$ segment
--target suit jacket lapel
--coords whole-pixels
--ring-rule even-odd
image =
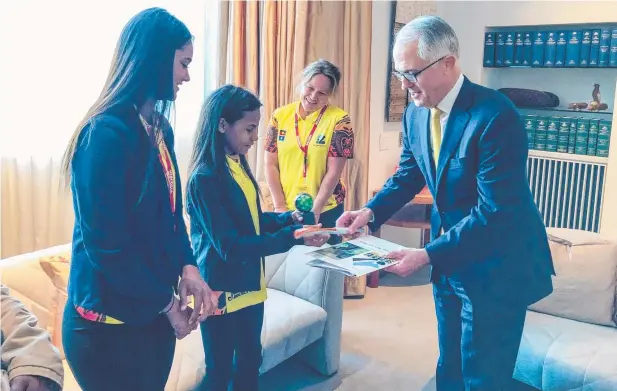
[[[470,114],[466,111],[472,100],[472,93],[470,83],[466,77],[450,114],[444,130],[443,136],[442,143],[437,166],[437,172],[435,185],[437,190],[443,173],[444,168],[453,154],[462,136],[470,118]]]

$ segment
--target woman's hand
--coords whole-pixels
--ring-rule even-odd
[[[183,269],[182,277],[179,284],[180,304],[181,311],[187,310],[190,296],[194,296],[194,308],[189,320],[190,323],[199,323],[204,321],[206,317],[213,314],[218,305],[218,298],[221,294],[211,290],[207,283],[203,279],[197,267],[192,265],[186,265]]]
[[[283,213],[288,211],[288,208],[285,206],[279,206],[281,207],[276,207],[274,208],[274,212],[279,213]]]
[[[171,309],[166,314],[167,317],[171,325],[174,330],[175,335],[177,339],[182,339],[187,336],[191,332],[197,328],[198,322],[190,322],[190,318],[193,316],[194,312],[189,306],[184,310],[181,309],[180,303],[175,297]]]
[[[304,222],[303,216],[301,212],[297,210],[295,210],[292,214],[292,218],[295,226],[296,225],[303,225],[303,220]]]

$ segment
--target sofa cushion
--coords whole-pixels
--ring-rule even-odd
[[[617,391],[617,328],[595,325],[539,313],[528,311],[514,374],[514,378],[544,391],[588,390],[599,391]]]
[[[616,308],[617,270],[617,243],[606,239],[596,233],[585,231],[567,229],[547,228],[550,240],[550,246],[556,273],[553,282],[554,289],[552,294],[528,308],[538,312],[601,325],[616,326],[615,312]]]
[[[62,323],[64,310],[68,297],[67,291],[70,265],[70,255],[65,253],[43,257],[39,260],[41,266],[56,288],[56,293],[50,309],[52,314],[53,328],[51,336],[52,342],[60,351],[62,358],[65,358],[62,342]]]
[[[317,340],[323,335],[327,314],[323,308],[291,295],[274,289],[268,289],[268,299],[265,303],[265,314],[262,335],[262,341],[264,349],[263,363],[261,368],[262,374],[295,354],[313,342]]]
[[[4,259],[0,263],[0,273],[2,277],[2,283],[10,289],[12,295],[24,303],[27,309],[37,317],[39,327],[43,328],[49,332],[56,347],[62,352],[62,345],[59,339],[61,319],[57,321],[58,306],[61,305],[62,299],[60,291],[42,268],[40,261],[49,257],[62,256],[70,257],[71,248],[70,244],[66,244]]]

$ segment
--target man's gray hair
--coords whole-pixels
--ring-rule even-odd
[[[452,55],[458,58],[459,54],[459,44],[458,39],[452,27],[441,18],[436,16],[421,16],[408,23],[400,30],[396,36],[394,46],[401,48],[414,41],[418,40],[418,56],[423,59],[431,62],[447,55]]]

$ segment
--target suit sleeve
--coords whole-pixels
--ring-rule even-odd
[[[72,163],[73,196],[79,212],[82,239],[89,260],[93,266],[113,289],[124,296],[140,300],[144,306],[151,306],[153,312],[159,312],[169,304],[173,293],[173,287],[164,284],[147,268],[147,263],[137,245],[133,242],[128,230],[130,209],[127,197],[127,173],[133,166],[133,156],[137,141],[133,140],[122,124],[101,121],[87,129],[77,150]]]
[[[260,235],[244,235],[240,233],[222,207],[228,200],[223,199],[221,191],[212,191],[212,189],[220,188],[220,181],[205,175],[194,175],[188,183],[188,191],[191,219],[200,225],[215,249],[223,260],[229,263],[240,264],[256,257],[263,257],[289,251],[292,247],[301,242],[293,238],[293,232],[302,226],[290,225],[272,233],[265,232]]]
[[[5,365],[10,379],[23,375],[38,376],[45,378],[53,390],[60,390],[63,384],[64,373],[62,361],[58,350],[52,345],[49,333],[43,329],[37,326],[37,318],[27,310],[21,302],[10,295],[8,288],[0,285],[1,296],[0,301],[1,317],[0,322],[2,335],[1,358],[4,370]]]
[[[260,217],[260,223],[261,231],[265,233],[272,233],[277,231],[287,226],[295,224],[292,215],[292,211],[288,211],[283,213],[269,212],[263,212]]]
[[[475,262],[497,256],[506,247],[511,235],[516,235],[517,230],[523,229],[517,223],[517,214],[520,218],[520,198],[526,194],[515,189],[528,190],[526,178],[527,150],[527,137],[521,120],[514,110],[504,110],[493,117],[479,138],[479,149],[478,172],[476,177],[478,196],[478,202],[465,217],[445,233],[425,247],[432,264],[447,273],[453,273]]]
[[[426,181],[412,152],[409,140],[409,135],[411,124],[409,121],[409,105],[403,116],[403,146],[398,169],[394,175],[390,177],[381,190],[366,206],[372,210],[375,218],[374,222],[369,224],[369,228],[373,231],[375,231],[396,212],[417,195],[426,185]]]

